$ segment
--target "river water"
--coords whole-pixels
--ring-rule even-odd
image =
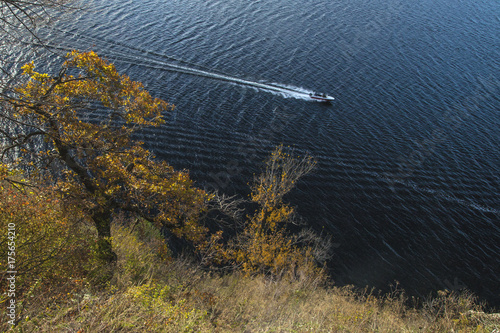
[[[386,290],[396,281],[411,294],[425,295],[434,290],[468,288],[494,305],[500,305],[500,155],[500,3],[496,0],[465,1],[461,0],[300,0],[168,0],[96,0],[86,3],[84,10],[69,13],[41,33],[49,44],[62,50],[69,49],[93,50],[115,62],[120,71],[144,83],[151,93],[176,105],[176,110],[166,115],[167,123],[159,129],[145,131],[140,137],[157,156],[167,160],[176,167],[189,169],[199,186],[231,194],[248,195],[247,185],[273,147],[281,143],[292,146],[300,154],[309,153],[317,159],[319,165],[287,198],[316,230],[333,237],[335,247],[331,267],[335,284],[367,285]],[[308,101],[308,92],[325,92],[337,98],[331,105]]]

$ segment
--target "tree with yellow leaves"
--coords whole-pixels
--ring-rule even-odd
[[[266,169],[255,178],[251,187],[251,201],[257,204],[257,208],[252,215],[247,216],[241,229],[236,231],[237,235],[226,245],[221,244],[222,234],[214,234],[207,247],[213,260],[216,264],[228,264],[240,268],[248,274],[256,273],[281,277],[285,276],[293,279],[304,277],[325,277],[324,273],[318,264],[322,264],[328,259],[330,241],[322,239],[310,230],[306,229],[297,233],[290,232],[289,225],[297,222],[295,209],[283,200],[284,196],[294,188],[299,178],[308,173],[315,167],[316,163],[310,156],[298,157],[292,153],[288,153],[281,144],[272,153],[266,162]]]
[[[175,235],[196,243],[203,239],[206,229],[198,224],[198,215],[203,210],[207,196],[204,191],[194,188],[187,172],[176,171],[165,162],[155,160],[153,155],[139,142],[132,140],[132,134],[145,127],[157,127],[164,123],[162,113],[174,107],[160,99],[154,98],[145,90],[142,84],[118,73],[114,65],[100,58],[93,52],[74,52],[69,53],[58,74],[54,76],[37,72],[32,62],[22,67],[28,80],[10,92],[4,92],[0,97],[1,106],[0,119],[4,125],[0,128],[0,163],[13,165],[18,160],[24,170],[40,174],[51,170],[52,184],[68,204],[77,206],[86,213],[96,227],[98,235],[98,252],[101,258],[110,262],[116,261],[116,256],[112,250],[110,225],[114,214],[120,211],[130,212],[168,229]],[[89,120],[89,114],[98,114],[101,119]],[[4,176],[5,181],[9,180],[8,176]]]

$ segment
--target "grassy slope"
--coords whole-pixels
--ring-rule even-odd
[[[99,289],[92,285],[109,272],[105,266],[92,269],[83,283],[73,285],[70,291],[63,285],[52,287],[49,292],[35,289],[25,301],[22,319],[12,331],[25,332],[491,332],[500,327],[500,321],[472,312],[480,310],[471,296],[442,293],[440,297],[426,302],[424,307],[417,310],[403,305],[404,295],[399,292],[384,296],[374,296],[367,292],[354,292],[352,288],[325,287],[316,284],[313,277],[305,277],[300,281],[273,281],[261,276],[250,277],[235,273],[221,276],[204,272],[186,260],[169,258],[158,233],[146,224],[141,224],[132,231],[125,227],[114,226],[113,243],[120,258],[111,281]],[[4,331],[9,328],[2,323],[0,329]]]

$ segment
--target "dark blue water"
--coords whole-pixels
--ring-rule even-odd
[[[301,154],[308,152],[318,160],[318,168],[304,179],[289,199],[314,228],[332,236],[336,247],[331,266],[336,284],[368,285],[385,289],[396,280],[411,294],[425,295],[434,290],[468,288],[493,304],[500,305],[500,155],[500,3],[496,0],[465,1],[459,0],[388,1],[372,0],[259,0],[170,0],[93,0],[85,10],[71,14],[46,33],[51,45],[67,48],[92,49],[116,63],[120,71],[145,84],[152,94],[174,103],[178,108],[166,115],[167,124],[161,128],[144,132],[142,138],[155,153],[179,168],[187,168],[200,186],[228,193],[248,194],[247,184],[274,146],[282,143],[293,146]],[[307,101],[304,95],[311,91],[327,92],[338,99],[331,105]],[[265,89],[269,85],[288,88]]]

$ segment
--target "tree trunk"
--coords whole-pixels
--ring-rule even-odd
[[[98,239],[97,244],[98,245],[97,252],[98,258],[110,263],[116,262],[117,258],[116,253],[112,250],[111,237],[111,213],[101,211],[97,211],[92,214],[92,218],[95,224],[97,231],[98,235]]]

